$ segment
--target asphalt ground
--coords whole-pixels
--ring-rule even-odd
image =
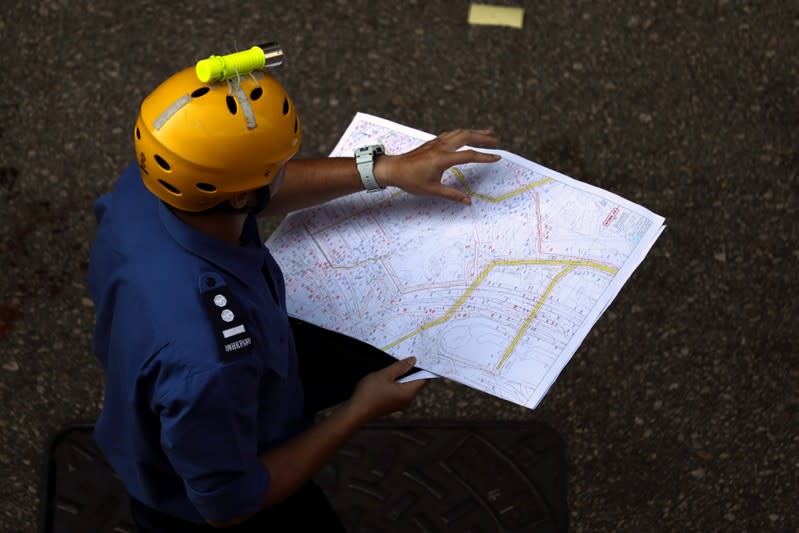
[[[591,333],[536,411],[526,410],[445,380],[432,383],[402,419],[462,420],[534,419],[549,422],[564,437],[570,461],[569,488],[573,531],[796,531],[799,411],[797,342],[799,224],[796,220],[799,161],[799,4],[792,1],[519,1],[526,11],[522,30],[467,25],[467,1],[210,1],[3,1],[0,19],[0,251],[0,531],[35,531],[39,490],[39,468],[46,438],[65,423],[95,418],[102,398],[102,375],[91,353],[93,310],[86,291],[87,256],[95,227],[91,205],[132,158],[131,128],[141,99],[161,80],[201,57],[275,39],[284,46],[287,62],[279,73],[301,113],[305,136],[300,156],[325,156],[358,110],[431,132],[460,127],[493,127],[507,150],[635,201],[666,217],[666,231]]]

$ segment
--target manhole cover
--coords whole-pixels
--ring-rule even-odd
[[[543,423],[405,424],[375,423],[359,431],[317,475],[316,480],[327,494],[345,525],[353,532],[536,532],[563,531],[567,530],[566,475],[562,442],[555,432]],[[128,498],[120,481],[104,460],[91,437],[91,424],[67,427],[53,439],[48,453],[42,500],[42,531],[55,533],[94,532],[136,533],[129,514]]]

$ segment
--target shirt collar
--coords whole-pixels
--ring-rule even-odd
[[[262,270],[265,263],[265,249],[261,242],[255,218],[250,215],[245,222],[242,235],[243,246],[237,246],[216,238],[201,231],[184,222],[173,213],[163,202],[159,202],[158,209],[161,221],[167,231],[175,241],[188,251],[223,269],[237,278],[246,285],[252,287],[263,281],[263,275]]]

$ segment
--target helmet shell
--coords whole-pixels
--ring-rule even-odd
[[[242,192],[265,186],[276,176],[279,170],[299,150],[302,132],[300,121],[293,103],[282,85],[265,71],[256,71],[245,77],[221,83],[205,84],[199,81],[193,68],[187,68],[170,77],[143,100],[134,130],[134,142],[143,181],[148,189],[166,203],[178,209],[193,212],[204,211]]]

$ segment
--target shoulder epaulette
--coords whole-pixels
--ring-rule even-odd
[[[227,357],[251,352],[253,342],[244,320],[245,316],[241,307],[232,294],[221,275],[211,272],[202,274],[199,278],[199,286],[200,298],[204,309],[213,326],[219,347],[220,357]]]

